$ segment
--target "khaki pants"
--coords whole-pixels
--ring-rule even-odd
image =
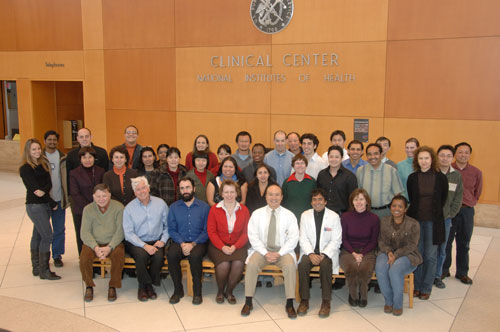
[[[257,252],[255,252],[250,258],[246,266],[245,283],[245,296],[249,297],[253,297],[255,293],[256,284],[259,272],[261,272],[262,267],[266,265],[271,265],[271,263],[267,262],[264,256]],[[275,263],[282,271],[284,278],[286,298],[291,299],[295,298],[296,276],[296,267],[294,259],[289,253],[280,257],[280,259]]]
[[[121,282],[122,274],[124,263],[124,245],[120,243],[117,247],[112,250],[109,256],[111,260],[111,278],[109,283],[109,287],[121,288]],[[85,283],[87,287],[95,287],[93,280],[93,269],[92,265],[94,258],[97,258],[93,249],[85,245],[82,246],[82,251],[80,255],[80,267],[82,278]]]

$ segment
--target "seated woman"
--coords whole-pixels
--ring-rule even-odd
[[[403,195],[395,195],[390,204],[391,216],[383,217],[380,223],[380,232],[378,244],[380,250],[376,260],[376,271],[378,283],[385,300],[384,312],[398,316],[402,314],[404,282],[404,277],[415,270],[418,265],[423,261],[417,246],[420,235],[420,227],[417,220],[405,215],[408,207],[408,201]]]
[[[268,186],[275,183],[271,178],[271,171],[269,166],[265,164],[260,164],[256,169],[254,173],[254,179],[248,186],[248,191],[246,201],[246,205],[250,213],[252,213],[257,209],[266,206],[267,204],[265,197],[265,192]]]
[[[286,179],[282,186],[283,192],[283,200],[282,205],[294,213],[298,221],[300,220],[302,212],[312,208],[311,205],[311,193],[316,187],[316,180],[307,174],[306,175],[306,170],[308,163],[307,158],[300,154],[293,156],[292,163],[292,167],[294,171],[287,180]]]
[[[112,197],[111,198],[120,202],[125,206],[136,197],[135,196],[131,184],[131,179],[139,176],[137,170],[128,168],[127,167],[129,155],[125,147],[121,146],[117,146],[112,148],[109,154],[110,159],[113,165],[113,168],[105,173],[103,177],[103,181],[110,189]]]
[[[223,200],[211,207],[208,217],[207,226],[207,230],[210,241],[208,248],[208,255],[215,265],[215,271],[218,290],[216,297],[216,303],[224,303],[224,296],[230,304],[236,304],[236,299],[233,294],[233,290],[241,279],[247,255],[247,244],[248,240],[247,231],[247,227],[250,216],[248,209],[243,205],[239,204],[236,199],[240,194],[239,186],[233,180],[225,180],[221,183],[220,190],[220,194]]]
[[[84,147],[79,150],[78,155],[80,158],[80,166],[70,171],[70,196],[72,200],[73,221],[74,223],[77,242],[77,247],[80,255],[82,248],[82,241],[80,235],[83,211],[84,207],[93,201],[93,190],[96,185],[102,183],[105,170],[95,164],[96,151],[91,147]]]
[[[214,176],[211,171],[207,170],[207,166],[209,161],[209,156],[204,152],[195,152],[192,159],[192,163],[194,167],[187,172],[186,177],[190,178],[194,181],[195,185],[195,197],[207,203],[206,191],[206,187],[210,181],[214,178]]]
[[[206,189],[207,201],[210,206],[212,206],[218,203],[223,199],[220,195],[219,188],[223,181],[227,179],[231,179],[239,185],[241,193],[237,198],[237,201],[241,204],[245,204],[246,200],[248,185],[244,177],[241,173],[234,158],[229,156],[223,159],[219,170],[216,177],[209,182]]]
[[[158,164],[154,150],[154,149],[148,146],[144,146],[141,150],[139,160],[139,164],[137,170],[139,174],[139,175],[143,175],[150,180],[150,176],[153,170],[157,168]]]
[[[179,180],[185,176],[187,172],[186,168],[180,164],[180,159],[181,155],[180,150],[176,147],[170,147],[167,152],[167,156],[166,163],[161,163],[158,169],[154,170],[151,174],[151,181],[150,185],[151,195],[162,198],[166,203],[169,206],[179,198],[177,189]]]
[[[197,152],[203,152],[207,154],[209,159],[208,160],[208,165],[205,167],[210,170],[218,164],[217,156],[212,152],[210,150],[208,137],[206,135],[200,134],[195,139],[193,146],[193,150],[186,155],[185,165],[188,171],[194,168],[193,159],[193,155]]]
[[[168,144],[159,144],[157,148],[158,164],[158,166],[162,164],[162,163],[166,163],[167,152],[169,148],[170,148]]]
[[[367,300],[368,285],[374,270],[376,258],[375,251],[377,247],[380,225],[378,216],[370,212],[371,202],[370,198],[366,190],[358,188],[353,191],[349,197],[350,211],[346,212],[341,215],[342,232],[342,250],[340,256],[340,265],[344,272],[349,290],[349,304],[353,306],[367,307]]]
[[[230,146],[226,144],[222,144],[218,147],[217,152],[218,161],[217,164],[209,169],[214,175],[218,174],[221,162],[227,157],[231,156],[232,152],[232,151]]]

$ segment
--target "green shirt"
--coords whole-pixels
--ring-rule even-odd
[[[283,184],[282,190],[283,192],[283,197],[282,206],[293,212],[297,219],[297,221],[300,225],[300,218],[302,213],[307,210],[312,208],[311,205],[311,192],[317,187],[316,182],[313,178],[306,174],[303,180],[299,182],[296,178],[294,172]]]
[[[100,211],[98,206],[94,201],[86,206],[83,211],[81,231],[80,235],[83,243],[87,246],[93,249],[100,244],[108,244],[113,248],[119,245],[124,239],[123,223],[123,206],[119,201],[111,200],[107,210],[104,214]]]

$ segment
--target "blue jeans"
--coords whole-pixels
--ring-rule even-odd
[[[451,218],[447,218],[446,220],[445,218],[445,242],[438,246],[437,258],[437,262],[435,278],[441,278],[441,277],[443,270],[443,265],[446,258],[446,248],[451,226]]]
[[[50,247],[53,239],[52,228],[50,222],[51,209],[48,204],[26,204],[27,213],[32,222],[34,226],[30,246],[31,251],[37,251],[45,253],[50,251]]]
[[[395,309],[401,309],[403,305],[404,279],[404,276],[414,271],[416,267],[411,265],[410,261],[407,256],[403,256],[396,259],[392,265],[392,266],[388,264],[388,257],[386,253],[381,253],[377,256],[375,269],[378,282],[381,291],[385,299],[385,305],[391,306]]]
[[[449,272],[452,261],[452,245],[456,237],[456,276],[460,277],[467,276],[469,268],[469,248],[474,226],[474,217],[475,211],[473,207],[468,207],[464,206],[460,210],[458,214],[453,218],[446,249],[446,259],[443,266],[444,271]]]
[[[433,221],[420,221],[420,237],[418,245],[418,249],[423,257],[423,263],[419,265],[415,271],[415,289],[423,293],[430,294],[432,289],[436,269],[437,253],[437,245],[433,244]]]
[[[52,223],[53,231],[52,252],[52,256],[54,259],[59,258],[64,254],[65,250],[65,210],[61,208],[61,202],[57,202],[58,205],[57,210],[51,210]]]

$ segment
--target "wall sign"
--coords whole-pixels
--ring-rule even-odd
[[[278,33],[287,27],[292,18],[294,9],[293,0],[252,0],[250,7],[250,15],[253,23],[257,29],[265,33],[270,34]]]

